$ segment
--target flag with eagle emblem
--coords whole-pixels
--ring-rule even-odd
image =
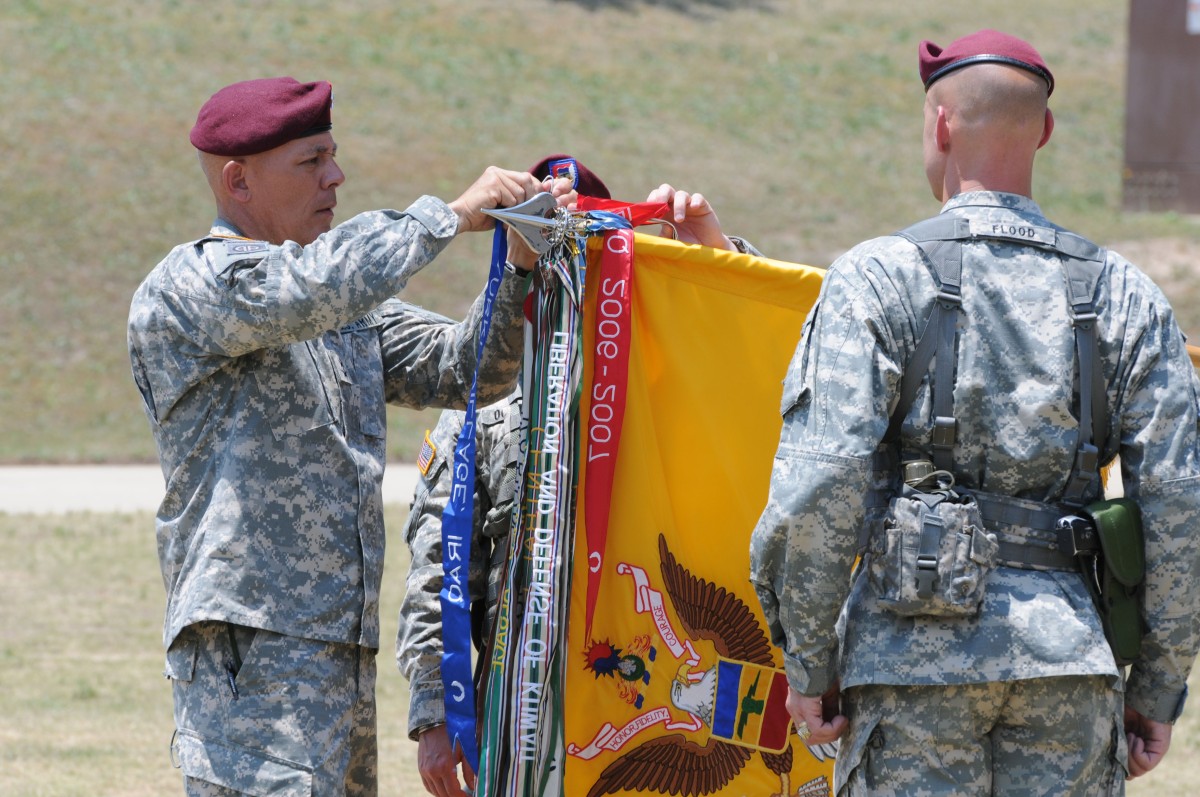
[[[830,795],[834,746],[805,746],[794,733],[784,703],[787,691],[780,652],[770,644],[762,614],[748,580],[749,536],[764,504],[781,423],[780,402],[782,380],[822,281],[822,270],[638,234],[635,238],[632,284],[632,330],[624,388],[625,406],[610,496],[581,491],[566,653],[564,794],[575,795]],[[585,370],[580,416],[592,420],[593,433],[611,382],[603,369],[603,290],[589,288],[584,323]],[[608,534],[601,550],[583,551],[586,503],[597,500],[609,501]],[[590,574],[599,584],[588,632],[585,584]],[[586,474],[588,456],[580,456],[580,469]],[[591,259],[598,257],[598,241],[591,246]]]

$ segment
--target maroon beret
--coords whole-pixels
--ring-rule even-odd
[[[277,77],[251,80],[232,84],[216,92],[201,108],[190,134],[190,141],[199,150],[213,154],[227,156],[243,156],[264,152],[294,139],[331,130],[332,86],[324,81],[301,83],[290,77]]]
[[[1041,56],[1033,46],[1018,38],[995,30],[986,29],[957,39],[944,49],[929,41],[922,41],[919,47],[919,71],[926,91],[937,80],[953,71],[970,65],[987,62],[1005,64],[1024,69],[1045,80],[1051,94],[1054,87],[1053,76]]]
[[[568,176],[573,178],[573,185],[581,195],[597,198],[611,199],[610,193],[603,181],[584,165],[567,154],[555,154],[542,159],[528,170],[533,175],[538,178]]]

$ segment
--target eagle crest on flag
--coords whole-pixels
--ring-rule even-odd
[[[670,704],[701,721],[687,731],[708,730],[707,740],[699,744],[690,733],[672,733],[647,740],[622,753],[603,770],[587,794],[592,797],[632,790],[649,790],[686,797],[714,793],[732,780],[757,753],[766,767],[780,779],[781,794],[828,794],[827,780],[818,777],[811,785],[819,791],[791,790],[789,781],[793,763],[792,726],[785,705],[787,686],[785,674],[775,666],[772,646],[755,615],[743,600],[729,590],[695,575],[677,560],[660,533],[658,543],[662,583],[687,638],[676,646],[692,654],[671,683]],[[639,568],[622,563],[617,572],[633,576],[641,611],[662,616],[661,602]],[[700,660],[690,640],[711,641],[717,655],[717,663],[709,668],[693,669]],[[808,748],[820,762],[836,754],[835,744]],[[574,755],[583,751],[571,744]]]

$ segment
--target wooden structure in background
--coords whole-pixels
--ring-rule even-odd
[[[1130,2],[1123,189],[1123,208],[1133,211],[1200,213],[1200,0],[1134,0]]]

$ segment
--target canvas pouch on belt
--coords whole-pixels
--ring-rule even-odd
[[[872,535],[867,554],[868,578],[880,605],[893,613],[903,616],[969,617],[977,615],[985,593],[987,576],[995,567],[999,547],[995,534],[986,531],[976,501],[951,489],[925,492],[906,485],[892,499],[880,530]]]

